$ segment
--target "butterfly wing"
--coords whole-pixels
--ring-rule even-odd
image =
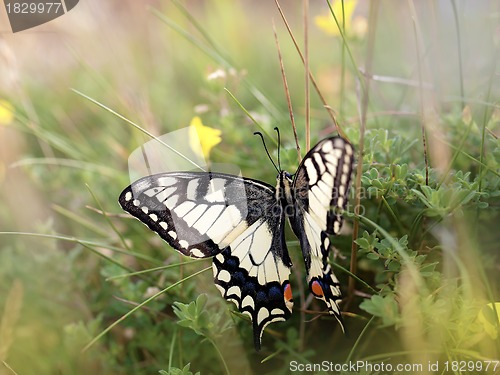
[[[315,297],[324,301],[328,307],[329,312],[334,315],[342,325],[341,315],[337,303],[341,298],[340,285],[329,264],[328,259],[330,243],[329,234],[333,235],[339,233],[342,223],[342,210],[346,207],[354,159],[354,151],[352,146],[341,137],[331,137],[323,140],[308,152],[298,169],[294,179],[292,188],[295,192],[296,211],[295,216],[292,220],[292,227],[300,242],[305,262],[309,287]]]
[[[275,189],[271,186],[258,181],[221,173],[187,172],[174,172],[147,176],[135,182],[124,190],[119,197],[119,202],[123,209],[137,218],[158,234],[171,246],[182,253],[191,257],[202,258],[214,256],[213,261],[214,281],[224,298],[234,303],[242,313],[252,318],[256,350],[260,348],[262,332],[269,323],[286,319],[291,315],[292,301],[290,285],[288,280],[291,264],[284,238],[284,215],[275,198]]]
[[[175,172],[151,175],[140,179],[125,189],[119,197],[119,202],[123,209],[137,218],[158,234],[171,246],[185,255],[196,258],[203,258],[213,256],[221,252],[235,238],[245,230],[251,220],[255,220],[255,215],[249,217],[248,206],[245,193],[245,180],[239,177],[220,173],[188,172]],[[255,195],[258,189],[250,189],[250,193]]]
[[[214,257],[213,264],[214,279],[217,286],[224,298],[235,303],[240,312],[249,316],[253,324],[255,350],[260,350],[262,333],[267,325],[276,321],[283,321],[289,318],[291,314],[293,303],[290,284],[288,280],[291,264],[284,239],[284,216],[266,215],[253,223],[223,251]],[[261,205],[272,204],[277,207],[269,198],[267,202],[260,202]]]

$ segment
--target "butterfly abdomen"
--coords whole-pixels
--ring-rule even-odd
[[[276,199],[282,209],[284,215],[288,217],[293,217],[295,214],[295,202],[294,193],[292,187],[292,179],[290,174],[286,171],[282,171],[277,175]]]

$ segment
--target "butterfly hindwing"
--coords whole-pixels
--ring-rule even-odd
[[[254,335],[254,342],[256,349],[260,349],[263,330],[270,322],[283,321],[290,317],[293,304],[290,284],[288,280],[291,264],[286,247],[283,230],[284,218],[268,215],[257,221],[237,238],[221,253],[214,257],[213,268],[215,282],[223,297],[235,303],[241,313],[247,315],[252,319]]]
[[[297,171],[292,188],[295,192],[296,213],[294,218],[291,218],[293,229],[300,241],[305,262],[309,287],[315,297],[323,300],[326,304],[330,313],[334,315],[342,325],[340,313],[337,303],[341,298],[339,282],[328,263],[329,250],[330,244],[329,234],[338,234],[342,224],[342,211],[346,205],[350,185],[354,156],[353,147],[341,137],[331,137],[323,140],[310,150],[303,160]]]

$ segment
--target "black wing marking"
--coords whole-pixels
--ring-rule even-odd
[[[310,150],[303,160],[297,171],[292,188],[295,192],[295,196],[297,208],[292,224],[295,233],[300,241],[306,267],[308,283],[311,291],[315,297],[323,300],[328,307],[329,312],[337,318],[343,328],[340,312],[337,303],[341,298],[339,283],[328,262],[330,241],[328,235],[339,233],[342,223],[342,211],[346,208],[354,159],[354,151],[352,146],[341,137],[331,137],[323,140]]]
[[[275,196],[275,189],[271,186],[258,181],[220,173],[186,172],[173,172],[144,177],[125,189],[119,197],[119,202],[122,208],[137,218],[158,234],[175,249],[188,256],[199,258],[214,256],[213,261],[214,281],[224,298],[234,303],[242,313],[252,318],[255,348],[260,349],[263,329],[272,322],[286,320],[290,316],[293,304],[289,278],[291,264],[284,237],[284,216]]]

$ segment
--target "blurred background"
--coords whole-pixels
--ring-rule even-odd
[[[185,261],[154,234],[121,212],[116,199],[129,182],[127,160],[131,152],[151,138],[131,125],[131,121],[156,136],[188,126],[197,116],[206,127],[220,130],[220,142],[211,149],[210,160],[237,164],[246,176],[274,184],[275,172],[253,131],[280,128],[282,136],[282,167],[295,172],[298,162],[273,28],[275,24],[302,151],[306,153],[306,98],[304,65],[274,1],[108,1],[86,0],[61,17],[40,26],[12,34],[4,7],[0,11],[0,328],[0,374],[151,374],[191,364],[191,371],[205,373],[289,373],[289,361],[341,363],[350,359],[383,360],[390,357],[398,363],[461,359],[473,360],[499,358],[497,311],[483,307],[498,301],[499,197],[500,3],[493,0],[365,1],[310,2],[307,12],[309,66],[321,93],[343,131],[359,151],[361,133],[364,137],[361,186],[365,189],[361,214],[374,221],[402,245],[417,266],[400,263],[392,270],[398,251],[383,259],[382,245],[372,246],[380,232],[365,224],[359,232],[359,277],[373,289],[359,283],[343,307],[349,333],[346,338],[333,320],[317,313],[322,307],[307,300],[307,315],[297,293],[293,319],[283,324],[272,324],[265,333],[263,353],[254,353],[249,324],[229,311],[211,283],[211,271],[190,279],[137,311],[86,350],[81,349],[118,318],[161,289],[210,265],[210,261],[132,277],[108,279],[117,275]],[[310,109],[312,143],[337,131],[331,117],[311,84]],[[284,0],[280,6],[300,49],[304,53],[304,2]],[[173,302],[189,303],[203,292],[211,297],[204,307],[208,313],[180,327]],[[346,222],[346,232],[335,243],[339,264],[348,270],[354,220]],[[304,273],[296,240],[290,235],[294,291],[302,291]],[[409,280],[404,267],[418,269],[426,287]],[[260,123],[258,129],[227,91]],[[347,294],[348,273],[337,271],[343,284]],[[380,298],[360,307],[372,294]],[[201,323],[201,336],[191,327]],[[422,292],[420,301],[407,301]]]

